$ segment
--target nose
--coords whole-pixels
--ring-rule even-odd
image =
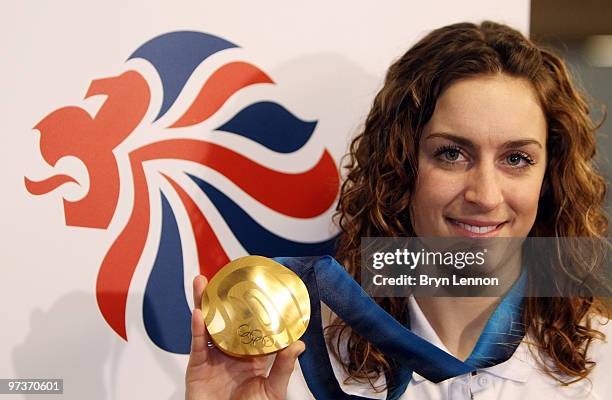
[[[483,211],[489,211],[494,209],[504,201],[503,191],[502,193],[503,183],[500,177],[496,172],[495,165],[488,165],[484,163],[480,163],[474,167],[467,175],[466,189],[464,196],[465,200],[469,203],[477,205]]]

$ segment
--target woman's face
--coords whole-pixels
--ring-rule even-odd
[[[411,210],[415,233],[419,236],[439,237],[458,236],[481,237],[526,237],[535,221],[546,165],[546,120],[533,88],[527,80],[502,74],[469,78],[454,82],[439,97],[431,119],[424,128],[419,148],[418,162],[419,174]]]

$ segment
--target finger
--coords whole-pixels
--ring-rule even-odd
[[[288,347],[277,353],[276,357],[273,364],[266,382],[266,387],[270,392],[269,394],[276,398],[285,398],[290,377],[294,369],[297,358],[305,349],[305,344],[301,341],[296,341]]]
[[[191,350],[188,365],[190,367],[195,367],[201,365],[207,361],[209,350],[207,346],[207,342],[209,340],[209,335],[206,328],[201,310],[196,308],[192,313],[192,318],[191,325],[192,333]]]
[[[195,308],[200,309],[201,307],[201,300],[203,291],[207,284],[207,280],[205,276],[201,275],[197,275],[193,281],[193,292],[194,304]]]

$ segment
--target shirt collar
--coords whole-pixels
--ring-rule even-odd
[[[533,370],[533,363],[529,353],[528,344],[523,340],[516,350],[512,357],[504,362],[491,367],[480,369],[479,371],[489,373],[500,378],[524,383],[528,380]],[[412,332],[448,353],[450,353],[437,334],[421,310],[414,296],[410,296],[408,300],[408,309],[410,317],[410,327]],[[425,380],[425,378],[414,372],[412,376],[412,381],[417,384]]]

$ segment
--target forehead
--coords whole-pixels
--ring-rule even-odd
[[[439,97],[432,117],[425,127],[424,137],[431,133],[440,132],[450,133],[467,138],[476,143],[483,145],[496,143],[514,139],[535,139],[544,145],[546,138],[546,120],[535,91],[530,82],[522,78],[517,78],[502,74],[466,78],[452,83]]]

